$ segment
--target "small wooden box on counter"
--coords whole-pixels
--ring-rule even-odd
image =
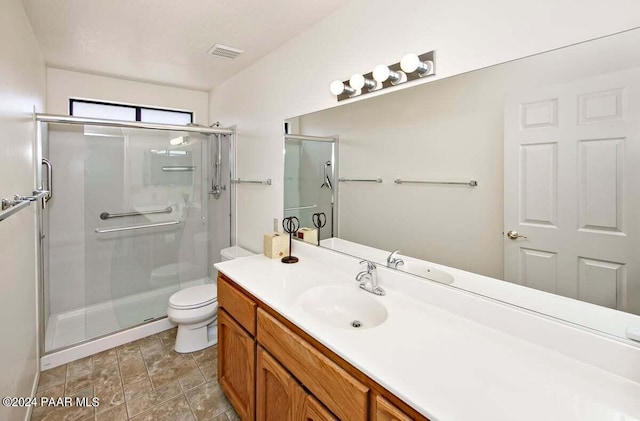
[[[289,254],[289,238],[287,234],[276,232],[273,233],[265,234],[263,244],[263,252],[265,256],[274,259],[283,257]]]
[[[298,230],[297,234],[298,238],[310,243],[316,245],[318,240],[318,230],[314,228],[304,227],[303,227]]]

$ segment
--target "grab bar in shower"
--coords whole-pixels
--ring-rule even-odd
[[[384,181],[380,178],[372,179],[355,179],[343,178],[339,178],[338,182],[368,182],[381,183]]]
[[[284,211],[305,210],[308,209],[312,209],[317,208],[318,205],[316,204],[313,205],[303,206],[297,207],[285,208]]]
[[[397,179],[393,181],[396,184],[429,184],[452,185],[465,185],[475,187],[479,184],[476,180],[464,181],[429,181],[411,180],[407,180]]]
[[[107,220],[112,218],[116,218],[123,217],[144,215],[153,214],[157,214],[172,213],[174,209],[170,206],[163,209],[158,210],[142,211],[138,211],[122,213],[116,213],[102,212],[99,217],[103,220]]]
[[[196,167],[194,166],[163,166],[161,171],[168,172],[185,172],[194,171]]]
[[[231,180],[231,183],[236,184],[258,184],[269,185],[273,184],[271,179],[261,180],[246,180],[238,178]]]
[[[157,227],[168,226],[180,224],[180,221],[169,221],[160,223],[143,225],[120,227],[105,229],[100,229],[96,228],[94,232],[100,234],[107,233],[135,230],[142,229]]]

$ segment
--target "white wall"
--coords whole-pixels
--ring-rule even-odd
[[[327,90],[332,79],[348,79],[352,73],[371,71],[376,64],[397,62],[405,52],[437,51],[437,79],[635,27],[640,25],[640,3],[633,0],[613,0],[605,3],[597,0],[542,0],[535,2],[516,2],[505,0],[442,2],[430,2],[422,0],[400,0],[392,3],[380,0],[355,0],[273,52],[222,85],[210,94],[210,118],[238,126],[238,158],[237,173],[240,178],[272,178],[274,182],[270,187],[246,185],[238,186],[238,244],[257,251],[261,249],[262,234],[272,229],[272,218],[282,216],[283,185],[282,133],[283,119],[334,106],[336,101]]]
[[[0,15],[0,99],[0,197],[11,197],[15,194],[30,194],[34,187],[34,126],[32,120],[33,109],[40,111],[44,109],[45,87],[45,72],[44,61],[20,0],[5,0]],[[0,339],[0,396],[31,396],[38,367],[37,360],[36,259],[35,205],[31,206],[0,223]],[[10,409],[0,406],[0,420],[14,420],[25,419],[26,408]]]
[[[80,98],[113,102],[117,102],[163,108],[194,111],[194,123],[208,125],[208,93],[206,92],[133,81],[109,77],[71,71],[47,67],[47,113],[69,115],[69,98]]]

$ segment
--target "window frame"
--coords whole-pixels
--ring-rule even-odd
[[[91,100],[86,99],[74,98],[69,98],[69,115],[74,117],[73,111],[73,107],[74,103],[81,103],[101,105],[122,107],[135,109],[135,122],[143,122],[141,119],[142,110],[152,110],[159,111],[172,112],[189,115],[190,123],[193,123],[193,111],[188,111],[172,109],[135,105],[125,104],[112,102]]]

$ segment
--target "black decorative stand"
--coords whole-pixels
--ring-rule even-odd
[[[326,225],[326,215],[323,211],[318,213],[314,213],[312,216],[312,220],[315,227],[316,227],[318,231],[317,236],[317,244],[319,247],[320,243],[320,229]]]
[[[300,227],[300,223],[297,217],[292,216],[283,219],[282,225],[285,232],[289,234],[289,255],[282,258],[281,261],[283,263],[290,264],[298,262],[300,260],[296,257],[291,255],[292,245],[292,235],[296,233]]]

